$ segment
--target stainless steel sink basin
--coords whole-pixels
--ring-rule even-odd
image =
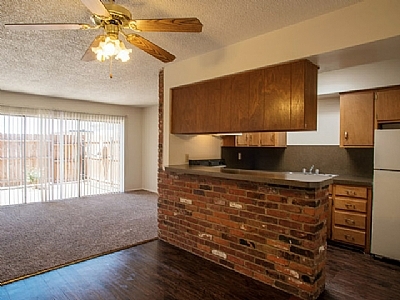
[[[321,176],[330,177],[334,177],[338,176],[337,174],[333,174],[319,173],[318,174],[314,173],[304,172],[306,173],[302,172],[286,172],[286,174],[301,175],[314,176],[318,175]]]

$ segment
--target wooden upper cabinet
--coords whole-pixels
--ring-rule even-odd
[[[256,131],[260,130],[264,128],[264,120],[265,102],[265,98],[264,83],[265,79],[264,75],[265,73],[263,68],[258,70],[254,70],[249,73],[249,86],[248,119],[249,117],[248,130],[251,131]]]
[[[250,133],[244,133],[241,135],[235,137],[235,146],[240,147],[286,147],[287,143],[286,136],[287,136],[286,132],[252,132]]]
[[[239,147],[246,146],[248,146],[248,141],[249,135],[248,133],[244,133],[241,135],[235,136],[235,145]]]
[[[317,81],[318,67],[307,60],[301,60],[290,64],[291,68],[291,93],[290,130],[317,130]]]
[[[374,91],[363,91],[361,92],[357,92],[340,95],[340,147],[373,147],[374,143]]]
[[[230,132],[235,132],[248,131],[249,121],[249,77],[250,79],[249,72],[232,75],[232,83],[230,99]]]
[[[171,133],[189,133],[195,131],[197,127],[196,115],[197,107],[198,102],[194,100],[197,93],[197,87],[193,85],[185,86],[172,89],[172,98],[173,100],[171,106]]]
[[[261,132],[260,135],[260,146],[265,147],[286,147],[287,145],[287,133],[285,132]]]
[[[400,87],[390,89],[377,91],[376,94],[375,111],[376,109],[376,119],[378,123],[393,122],[395,121],[398,122],[400,121]]]
[[[197,120],[196,133],[218,133],[218,131],[220,120],[220,112],[221,108],[220,103],[221,94],[220,89],[220,81],[213,81],[215,80],[201,83],[197,85],[197,92],[195,100],[197,101]]]
[[[221,133],[227,133],[232,132],[231,127],[231,104],[230,100],[232,92],[232,78],[231,76],[227,76],[219,79],[217,79],[220,83],[220,93],[221,91],[220,100],[220,119],[219,128]]]
[[[302,60],[294,62],[248,71],[172,89],[171,110],[171,132],[175,134],[223,133],[250,132],[301,130],[316,130],[317,97],[316,93],[317,85],[317,67],[307,60]]]
[[[248,146],[260,146],[260,134],[262,133],[256,132],[252,133],[247,133],[247,134],[249,137],[248,142]]]
[[[207,81],[172,89],[172,98],[173,100],[171,106],[171,132],[174,133],[188,134],[205,133],[219,133],[220,115],[221,108],[220,104],[221,98],[220,81]]]
[[[271,67],[264,70],[264,122],[264,128],[268,128],[270,130],[275,130],[290,129],[291,94],[291,64],[284,64]]]

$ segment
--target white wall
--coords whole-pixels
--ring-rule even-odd
[[[318,94],[323,95],[354,90],[358,90],[395,85],[400,85],[400,60],[393,59],[374,63],[368,64],[327,72],[318,74]]]
[[[340,119],[340,109],[339,96],[332,96],[334,97],[319,99],[318,102],[317,131],[301,132],[287,132],[287,145],[339,145],[340,141],[339,131]]]
[[[221,158],[221,151],[222,141],[219,137],[215,137],[211,135],[170,135],[170,144],[171,146],[170,151],[169,164],[174,165],[188,163],[184,160],[187,153],[190,159],[206,159]]]
[[[112,105],[90,102],[40,96],[0,91],[0,105],[35,108],[40,108],[54,110],[58,110],[98,114],[106,114],[126,116],[125,123],[125,183],[124,181],[125,191],[133,190],[142,188],[142,113],[142,109],[128,106]]]
[[[186,146],[185,141],[170,135],[170,89],[177,86],[217,77],[238,72],[334,51],[400,35],[400,0],[366,0],[354,5],[272,32],[190,59],[170,64],[165,67],[164,98],[164,155],[163,159],[164,165],[184,163],[184,159],[186,152],[191,156],[198,156],[201,150],[202,155],[214,154],[218,145],[218,140],[207,140],[209,146],[203,145],[203,140],[192,144],[190,149]]]
[[[157,183],[158,161],[158,105],[154,105],[143,109],[143,117],[142,140],[142,181],[143,189],[154,192],[157,192]]]

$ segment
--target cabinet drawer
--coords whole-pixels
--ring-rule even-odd
[[[335,225],[341,225],[354,228],[361,229],[365,230],[366,226],[366,215],[357,213],[348,213],[339,211],[335,211]]]
[[[352,197],[361,198],[367,199],[368,192],[368,188],[366,187],[349,186],[343,185],[336,185],[335,188],[335,195],[339,195]]]
[[[332,234],[333,240],[336,240],[345,242],[357,245],[364,246],[365,244],[365,232],[364,232],[357,230],[342,228],[335,226],[334,225]]]
[[[361,200],[343,197],[335,197],[335,200],[334,205],[336,209],[340,209],[344,210],[360,212],[365,213],[367,212],[367,201],[365,200]]]

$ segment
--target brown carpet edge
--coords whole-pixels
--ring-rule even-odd
[[[92,259],[124,250],[131,248],[157,240],[158,240],[158,237],[157,237],[145,240],[129,245],[115,249],[107,251],[87,257],[76,260],[66,263],[58,265],[55,266],[50,268],[38,271],[34,273],[27,274],[19,277],[2,282],[0,282],[0,286],[3,286],[18,281],[49,272],[65,267],[86,261]]]

